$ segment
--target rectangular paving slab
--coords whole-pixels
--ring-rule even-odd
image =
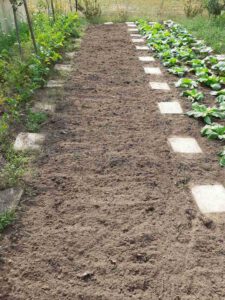
[[[131,28],[136,28],[137,26],[137,25],[133,23],[130,23],[126,25]]]
[[[148,66],[144,67],[144,70],[146,74],[155,75],[162,75],[162,73],[160,69],[161,68],[155,67],[146,67]]]
[[[43,144],[45,139],[45,135],[44,134],[32,133],[20,133],[17,137],[15,142],[14,145],[14,150],[17,151],[28,151],[39,150],[41,149],[41,145]]]
[[[137,32],[138,34],[139,30],[136,28],[128,28],[128,31],[131,32]]]
[[[182,114],[183,112],[183,111],[179,102],[175,101],[171,101],[173,102],[162,102],[158,103],[159,111],[160,109],[161,114]]]
[[[196,140],[194,138],[186,137],[172,137],[168,139],[169,143],[171,146],[174,152],[180,153],[193,154],[202,153],[202,151]]]
[[[60,72],[64,72],[67,73],[72,71],[72,65],[68,64],[56,64],[54,68],[56,70]]]
[[[114,23],[112,22],[106,22],[103,24],[108,25],[112,25]]]
[[[139,57],[139,60],[143,62],[154,62],[155,61],[154,57],[150,56],[143,56]]]
[[[144,51],[149,50],[149,47],[147,46],[136,46],[136,50],[139,50]]]
[[[49,88],[59,88],[63,87],[64,83],[64,81],[60,80],[49,80],[46,87]]]
[[[165,82],[151,82],[149,83],[150,87],[154,90],[162,90],[166,91],[170,90],[170,89],[169,85]]]
[[[225,189],[222,185],[218,184],[214,184],[216,185],[198,185],[194,186],[191,190],[195,200],[201,212],[206,214],[207,213],[224,213],[225,211]]]
[[[37,112],[41,112],[39,111],[46,112],[51,112],[51,113],[55,112],[56,106],[55,104],[46,102],[36,102],[32,110],[32,111]]]
[[[0,213],[4,213],[11,210],[14,210],[17,206],[18,205],[23,193],[23,189],[19,188],[11,188],[4,190],[0,191]]]
[[[77,52],[66,52],[65,55],[65,57],[69,59],[73,59],[75,57],[75,53]]]
[[[135,38],[137,39],[133,38],[132,41],[134,43],[143,43],[146,41],[142,38]]]
[[[142,35],[140,34],[131,34],[129,35],[133,38],[142,38]]]

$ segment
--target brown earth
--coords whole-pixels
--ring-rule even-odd
[[[57,113],[45,129],[49,138],[44,151],[36,162],[37,174],[26,183],[33,189],[23,199],[18,220],[6,233],[1,241],[0,284],[0,299],[9,300],[63,300],[82,299],[87,300],[166,299],[191,299],[210,300],[225,299],[225,223],[222,219],[203,217],[199,212],[190,192],[190,186],[195,183],[225,183],[224,170],[219,167],[217,158],[218,144],[200,137],[201,124],[184,116],[161,116],[158,110],[156,102],[174,99],[180,95],[173,87],[171,92],[152,92],[148,86],[149,79],[155,80],[156,78],[145,75],[134,46],[131,42],[125,25],[108,26],[90,26],[82,43],[80,51],[74,60],[74,72],[67,82],[64,95],[60,100]],[[205,154],[189,157],[173,154],[167,142],[168,136],[177,134],[191,136],[197,138]],[[175,79],[164,71],[164,79],[172,85]]]

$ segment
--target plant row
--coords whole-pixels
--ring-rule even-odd
[[[155,52],[155,56],[161,60],[163,64],[171,74],[181,77],[176,83],[175,86],[182,89],[181,96],[185,97],[192,102],[192,110],[186,115],[202,120],[206,125],[201,129],[201,134],[209,139],[214,139],[225,142],[225,127],[224,123],[225,117],[225,61],[219,61],[217,56],[213,55],[213,48],[207,47],[203,41],[199,41],[182,26],[171,21],[165,21],[163,24],[159,23],[149,23],[144,20],[139,20],[138,25],[139,31],[144,35],[151,50]],[[202,103],[208,92],[215,97],[215,105],[210,107]],[[219,153],[220,159],[220,165],[225,167],[225,148]]]

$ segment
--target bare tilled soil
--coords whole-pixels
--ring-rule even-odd
[[[138,61],[137,51],[131,42],[125,25],[90,26],[82,43],[80,51],[74,60],[74,72],[66,84],[65,93],[61,98],[57,113],[45,128],[49,138],[41,155],[36,164],[37,174],[27,182],[31,192],[23,198],[17,222],[7,230],[1,242],[0,283],[0,299],[9,300],[71,300],[80,299],[87,300],[166,299],[183,299],[218,300],[225,299],[225,226],[224,218],[202,217],[189,191],[192,184],[225,183],[224,171],[219,167],[216,155],[218,148],[216,144],[200,137],[201,124],[184,116],[161,116],[158,110],[156,102],[175,99],[180,95],[173,87],[170,92],[151,91],[147,82],[157,79],[144,74],[142,63]],[[205,153],[190,157],[174,154],[167,143],[167,138],[172,135],[181,135],[195,137]],[[169,82],[172,86],[175,77],[165,74],[160,80]]]

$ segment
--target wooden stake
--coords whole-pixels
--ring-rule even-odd
[[[31,20],[29,13],[29,12],[26,0],[23,0],[25,10],[28,24],[31,36],[31,37],[33,44],[36,55],[37,53],[37,47],[35,38],[32,25]]]

